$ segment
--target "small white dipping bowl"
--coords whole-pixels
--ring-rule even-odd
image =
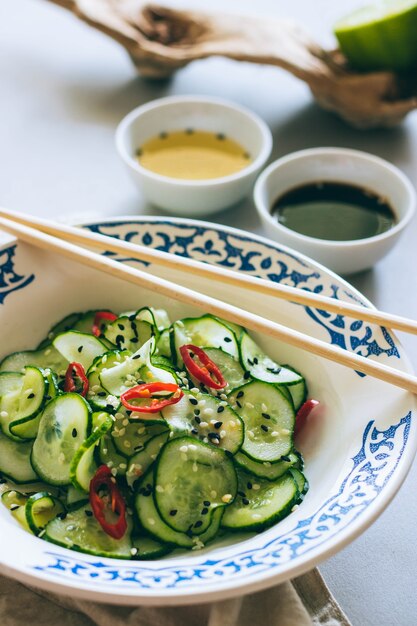
[[[208,215],[234,204],[248,195],[260,170],[268,158],[272,148],[272,137],[268,126],[255,114],[241,106],[221,99],[195,96],[162,98],[136,108],[121,121],[116,132],[116,147],[132,179],[146,198],[152,203],[166,210],[180,215],[189,216]],[[251,160],[246,167],[234,174],[219,178],[200,180],[177,179],[157,174],[141,166],[136,157],[136,151],[146,141],[162,132],[177,131],[186,128],[224,134],[238,142],[251,156]]]
[[[261,174],[256,183],[254,191],[254,200],[261,219],[270,237],[312,258],[340,274],[349,274],[370,268],[391,249],[414,214],[416,202],[416,193],[410,181],[400,170],[385,160],[364,152],[348,149],[326,147],[305,150],[290,154],[274,162]],[[337,241],[315,238],[298,233],[282,225],[271,213],[271,209],[278,198],[291,189],[313,182],[335,182],[351,184],[368,189],[387,199],[395,214],[396,224],[386,232],[372,237],[357,240]]]

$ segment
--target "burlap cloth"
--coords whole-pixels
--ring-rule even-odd
[[[349,626],[350,623],[331,594],[317,570],[313,570],[305,575],[271,589],[242,597],[215,603],[173,608],[127,607],[101,604],[57,595],[30,588],[10,579],[0,576],[0,626],[308,626],[312,625],[339,626]]]

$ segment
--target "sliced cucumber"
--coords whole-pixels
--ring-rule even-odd
[[[302,501],[309,488],[309,485],[307,480],[303,473],[299,469],[292,467],[289,472],[295,481],[297,485],[299,493],[299,498],[298,502]]]
[[[103,371],[119,365],[128,357],[132,354],[128,351],[123,351],[114,350],[103,353],[104,354],[97,357],[93,362],[87,373],[89,383],[88,400],[92,407],[99,410],[107,409],[114,410],[113,406],[108,404],[107,398],[109,394],[108,393],[101,384],[100,377]]]
[[[162,416],[175,436],[190,436],[216,447],[225,449],[234,454],[242,445],[244,438],[244,430],[243,423],[239,416],[226,402],[207,394],[184,390],[184,397],[175,404],[165,407],[162,411]]]
[[[31,462],[37,474],[47,482],[53,485],[65,485],[70,484],[70,470],[71,462],[76,452],[87,438],[91,425],[90,409],[86,401],[80,395],[72,393],[66,393],[49,402],[40,420],[38,433],[32,449]]]
[[[285,458],[288,460],[281,460],[273,463],[267,462],[261,462],[255,461],[247,456],[245,453],[239,451],[234,458],[235,462],[239,467],[255,476],[274,481],[299,462],[298,456],[292,452]]]
[[[132,538],[132,551],[131,549],[132,558],[136,560],[150,560],[162,557],[169,553],[173,549],[170,545],[162,542],[150,536],[142,535],[134,535]]]
[[[29,365],[44,369],[49,368],[55,372],[59,376],[64,376],[68,365],[68,360],[51,345],[44,348],[32,351],[23,351],[13,353],[4,358],[0,365],[0,372],[21,372],[24,367]]]
[[[17,484],[29,483],[38,481],[39,479],[30,462],[30,458],[32,447],[32,442],[16,442],[0,433],[0,473],[10,479]]]
[[[293,445],[293,433],[295,418],[295,414],[292,402],[287,399],[277,386],[260,381],[253,381],[231,392],[229,401],[242,418],[245,425],[245,436],[241,451],[254,460],[262,462],[270,462],[277,461],[291,452]]]
[[[35,438],[38,429],[40,417],[45,403],[45,398],[49,385],[45,379],[42,371],[36,367],[26,366],[24,370],[22,385],[17,403],[13,400],[11,404],[7,404],[7,397],[2,397],[0,404],[1,410],[5,410],[8,414],[9,426],[9,431],[14,437],[18,437],[22,439],[31,439]]]
[[[127,456],[131,456],[144,449],[148,441],[160,434],[165,433],[168,437],[168,428],[164,421],[151,421],[132,419],[126,425],[127,417],[123,420],[117,420],[112,433],[113,441],[116,448],[120,453]]]
[[[42,531],[50,520],[55,518],[57,515],[65,512],[65,507],[61,501],[47,492],[39,492],[29,497],[25,505],[25,514],[28,525],[33,533],[37,535]]]
[[[183,437],[168,442],[163,448],[159,457],[155,471],[155,501],[158,511],[164,522],[176,531],[198,535],[202,533],[209,527],[214,509],[225,506],[233,501],[237,488],[237,480],[233,463],[223,450],[214,448],[190,437]]]
[[[172,354],[176,355],[177,362],[181,365],[182,359],[178,348],[185,344],[192,344],[201,347],[207,347],[220,348],[225,352],[231,355],[237,360],[239,357],[239,349],[235,334],[231,329],[218,319],[210,315],[206,315],[196,318],[186,318],[178,321],[173,324],[170,337]]]
[[[126,475],[126,479],[129,486],[132,487],[137,479],[144,475],[157,458],[163,446],[167,440],[169,434],[167,430],[147,441],[143,449],[139,451],[130,459]]]
[[[286,387],[291,395],[294,406],[296,412],[300,407],[307,399],[307,386],[304,378],[301,377],[300,381],[289,385]],[[285,369],[295,371],[286,364]],[[297,371],[296,373],[301,376]],[[284,388],[284,386],[281,387]]]
[[[81,504],[88,503],[89,499],[85,492],[75,488],[73,485],[69,485],[67,489],[66,506],[67,510],[73,510],[79,508]]]
[[[244,368],[249,371],[252,377],[263,381],[279,385],[293,385],[301,382],[303,378],[298,372],[280,365],[268,357],[246,332],[241,335],[240,350],[241,360]]]
[[[168,358],[169,360],[171,357],[170,334],[169,328],[165,328],[161,333],[156,344],[156,352],[160,355]]]
[[[204,347],[204,351],[208,356],[219,368],[223,376],[227,383],[227,388],[225,389],[229,392],[235,388],[244,384],[247,382],[247,377],[245,377],[245,372],[238,360],[223,350],[218,348],[210,348]],[[217,391],[213,389],[213,393],[220,393],[224,390]]]
[[[115,321],[108,324],[104,332],[104,337],[109,341],[116,346],[118,350],[128,350],[134,352],[141,348],[143,344],[147,342],[155,333],[154,325],[146,321],[138,320],[127,317],[118,317]]]
[[[239,472],[239,481],[238,494],[233,504],[226,509],[222,521],[222,526],[231,530],[248,530],[261,531],[271,526],[290,513],[293,506],[298,502],[299,492],[296,482],[289,472],[274,482],[258,479],[256,483],[257,489],[247,487],[253,479],[250,474]]]
[[[115,470],[116,475],[121,476],[125,475],[127,470],[128,458],[119,452],[115,446],[112,438],[109,434],[104,436],[100,439],[99,446],[98,455],[100,462],[105,464],[110,468]]]
[[[84,505],[79,508],[57,517],[47,524],[43,538],[58,545],[78,551],[97,556],[110,557],[125,559],[131,558],[131,549],[132,547],[129,528],[121,540],[117,540],[111,537],[103,530],[98,522],[95,518],[89,505]]]
[[[190,532],[185,533],[176,531],[163,521],[156,507],[153,495],[154,491],[154,483],[153,472],[149,471],[143,478],[139,485],[135,501],[135,506],[139,521],[143,528],[153,536],[164,542],[186,548],[193,548],[202,547],[216,535],[219,529],[223,513],[223,508],[214,509],[211,522],[206,531],[197,537],[192,535]]]
[[[70,466],[70,478],[72,485],[78,489],[88,492],[90,483],[97,469],[97,465],[95,461],[94,454],[95,449],[100,440],[113,426],[113,419],[108,413],[102,412],[92,414],[93,429],[90,435],[78,449],[72,459]]]
[[[68,331],[57,336],[53,341],[53,345],[62,355],[68,362],[79,362],[84,368],[86,372],[89,369],[95,359],[99,356],[105,353],[108,349],[96,336],[76,331]]]

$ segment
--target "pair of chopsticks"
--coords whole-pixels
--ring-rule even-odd
[[[83,247],[104,249],[141,260],[176,269],[232,285],[248,288],[253,293],[267,294],[289,301],[344,315],[353,318],[417,334],[417,322],[398,316],[392,315],[298,289],[289,287],[185,258],[67,225],[61,225],[42,219],[0,208],[0,228],[28,243],[78,262],[95,269],[194,307],[250,329],[283,341],[288,344],[374,377],[417,394],[417,378],[388,366],[355,354],[224,302],[119,262]]]

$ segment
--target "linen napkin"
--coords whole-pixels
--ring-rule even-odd
[[[0,577],[0,626],[259,626],[350,626],[350,623],[331,594],[317,569],[306,574],[270,589],[238,598],[212,603],[181,607],[126,607],[103,604],[61,596],[25,586],[11,579]]]

